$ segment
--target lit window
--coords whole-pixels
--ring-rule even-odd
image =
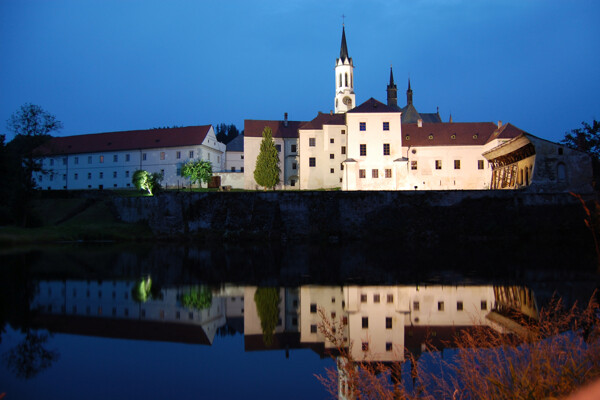
[[[359,169],[359,178],[366,178],[366,170],[364,169]]]
[[[104,156],[102,155],[100,156],[99,157],[99,162],[102,163],[104,162]]]
[[[418,165],[417,161],[411,161],[411,170],[416,170],[418,169]]]
[[[385,131],[389,131],[389,122],[383,122],[383,130]]]
[[[360,156],[366,156],[367,154],[367,145],[365,144],[360,144]]]
[[[460,160],[454,160],[454,169],[460,169]]]
[[[160,152],[160,160],[165,160],[165,152]]]
[[[383,155],[390,155],[390,144],[386,143],[384,144],[383,145]]]
[[[366,131],[366,122],[361,122],[360,121],[359,126],[360,131]]]
[[[315,147],[316,145],[316,139],[314,138],[309,138],[309,146],[311,147]]]
[[[309,157],[309,166],[311,167],[315,167],[316,165],[316,159],[315,157],[311,157],[310,159]]]

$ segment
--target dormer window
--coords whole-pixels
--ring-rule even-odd
[[[474,134],[473,137],[474,140],[478,139],[478,134]]]
[[[452,140],[455,140],[456,138],[456,134],[452,134],[451,137]]]
[[[410,140],[410,135],[406,135],[405,138],[405,140]]]
[[[433,134],[429,134],[428,138],[429,140],[433,140],[434,136],[433,138]]]

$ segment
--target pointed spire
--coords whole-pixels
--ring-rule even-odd
[[[387,87],[387,105],[391,107],[397,107],[397,88],[395,84],[394,83],[393,75],[392,66],[390,66],[390,82]]]
[[[395,86],[394,83],[393,75],[392,64],[390,67],[390,83],[389,85],[391,86]]]
[[[406,93],[407,93],[407,105],[411,105],[413,102],[413,93],[411,89],[410,78],[408,80],[408,89]]]
[[[343,25],[342,39],[341,44],[340,54],[340,58],[342,61],[342,62],[349,58],[348,53],[345,34],[345,26]]]

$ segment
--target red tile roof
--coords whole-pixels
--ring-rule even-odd
[[[285,121],[269,120],[244,120],[244,137],[262,137],[262,133],[265,127],[271,127],[273,138],[298,138],[298,128],[306,121],[287,121],[287,126],[285,125]]]
[[[299,129],[322,129],[324,125],[345,125],[346,121],[345,114],[335,114],[323,113],[319,112],[317,116],[312,120],[301,125]]]
[[[523,131],[509,124],[504,125],[498,130],[496,124],[489,122],[480,122],[478,123],[423,123],[419,129],[418,124],[402,124],[402,140],[403,146],[454,146],[483,145],[489,141],[498,138],[506,139],[520,135]]]
[[[35,155],[56,155],[114,151],[129,150],[200,145],[204,140],[212,125],[157,129],[115,132],[80,135],[61,137],[55,137],[33,151]]]

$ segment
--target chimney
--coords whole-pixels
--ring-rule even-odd
[[[330,110],[330,115],[333,115],[333,110]]]
[[[420,117],[417,121],[417,125],[420,129],[422,127],[423,121]]]
[[[497,125],[499,130],[502,126],[502,121],[500,120],[498,120],[498,124]]]
[[[286,111],[284,114],[284,126],[287,127],[288,125],[288,114]]]

